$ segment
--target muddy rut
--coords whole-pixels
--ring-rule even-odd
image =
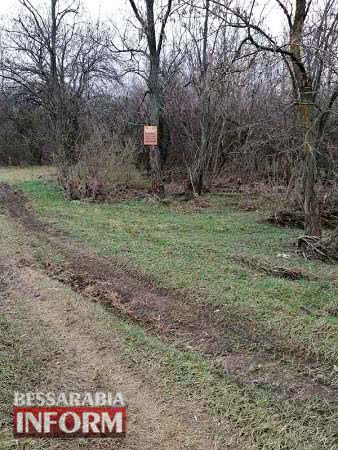
[[[60,283],[54,281],[38,270],[27,268],[17,268],[8,264],[5,268],[10,283],[0,294],[0,306],[10,325],[7,331],[7,338],[11,343],[14,352],[19,351],[21,358],[28,358],[39,364],[43,370],[36,378],[34,383],[28,387],[25,373],[25,388],[45,392],[90,392],[101,391],[122,393],[127,402],[128,420],[128,431],[126,439],[83,440],[78,442],[50,440],[46,442],[46,447],[34,447],[34,439],[31,447],[23,445],[22,449],[35,448],[49,448],[74,450],[78,448],[88,450],[111,449],[148,449],[187,450],[219,448],[211,431],[207,433],[213,424],[197,422],[196,417],[200,417],[198,409],[190,409],[176,400],[175,405],[163,398],[156,388],[143,381],[142,373],[135,373],[128,368],[120,355],[124,352],[111,327],[104,327],[100,311],[93,309],[91,304],[82,300],[72,293],[66,291]]]
[[[54,278],[78,292],[104,305],[115,313],[141,324],[149,331],[184,348],[196,350],[210,358],[217,368],[223,370],[225,375],[231,375],[240,384],[247,386],[264,385],[268,386],[279,400],[303,400],[318,396],[328,400],[338,400],[338,388],[331,383],[332,363],[305,359],[292,344],[264,327],[254,316],[250,310],[241,309],[238,305],[227,305],[223,306],[194,301],[193,296],[186,292],[170,291],[156,287],[151,279],[122,260],[98,256],[95,252],[72,240],[64,233],[41,221],[28,206],[25,198],[10,186],[3,183],[0,188],[0,200],[7,208],[12,218],[26,230],[36,235],[42,243],[52,249],[52,253],[62,256],[56,264],[54,257],[39,262],[47,275]],[[324,382],[318,382],[315,375],[325,372]],[[32,261],[21,261],[22,265],[29,265]]]

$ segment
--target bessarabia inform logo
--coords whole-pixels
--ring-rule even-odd
[[[68,393],[40,392],[15,392],[13,414],[14,436],[18,438],[23,437],[36,437],[75,438],[124,437],[126,432],[126,409],[124,400],[121,393],[112,394],[103,392],[87,393],[72,392]]]

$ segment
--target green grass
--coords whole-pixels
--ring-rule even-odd
[[[315,398],[311,400],[288,401],[283,398],[278,406],[268,391],[263,388],[243,389],[205,360],[203,356],[196,352],[179,350],[172,345],[165,344],[155,337],[147,335],[142,328],[124,321],[114,321],[114,328],[119,334],[125,349],[125,356],[132,361],[132,365],[136,364],[139,368],[147,362],[143,376],[145,380],[151,380],[153,371],[161,375],[158,379],[162,381],[162,387],[171,395],[174,389],[179,393],[206,407],[210,415],[216,419],[231,423],[231,434],[233,438],[233,448],[242,448],[243,440],[247,442],[247,448],[257,448],[266,450],[291,449],[314,450],[334,448],[336,440],[334,428],[337,421],[336,405]],[[229,441],[224,441],[224,445],[229,445]]]
[[[154,276],[157,282],[164,287],[189,289],[195,293],[196,301],[206,301],[218,304],[230,304],[245,308],[257,319],[299,344],[309,351],[332,356],[338,354],[338,319],[329,313],[337,309],[338,301],[337,276],[336,267],[317,262],[308,262],[293,254],[291,244],[300,234],[299,230],[283,229],[259,222],[257,213],[240,211],[226,206],[221,196],[211,198],[214,207],[198,212],[191,209],[159,204],[152,204],[137,200],[112,204],[65,200],[60,189],[54,184],[36,180],[27,180],[19,183],[21,189],[30,197],[37,212],[55,223],[74,237],[86,242],[103,255],[126,255],[132,262]],[[301,267],[322,279],[315,281],[302,280],[292,281],[263,275],[234,262],[233,257],[236,253],[249,256],[268,257],[272,263],[292,267]],[[276,257],[280,253],[291,253],[291,258],[287,260]],[[311,315],[304,314],[303,307],[311,309]]]
[[[57,185],[34,180],[26,180],[18,184],[30,198],[38,213],[92,246],[101,254],[126,256],[136,265],[151,273],[162,286],[182,288],[195,291],[195,300],[237,306],[251,312],[257,320],[295,340],[305,348],[332,356],[337,350],[337,318],[327,312],[328,305],[337,305],[337,291],[332,282],[336,268],[319,263],[306,262],[295,256],[286,261],[277,258],[277,253],[290,252],[290,242],[300,234],[297,230],[285,230],[257,223],[257,213],[239,211],[226,206],[220,197],[212,197],[213,208],[198,213],[188,208],[170,207],[162,204],[156,205],[135,201],[112,204],[94,204],[83,201],[66,201]],[[321,450],[335,448],[337,414],[334,404],[319,399],[290,401],[286,398],[279,402],[263,387],[241,388],[197,351],[183,351],[148,334],[139,326],[111,317],[96,304],[92,308],[101,312],[103,321],[118,334],[124,356],[131,368],[138,367],[145,381],[154,379],[161,382],[169,397],[173,392],[200,402],[215,419],[230,423],[233,443],[223,442],[231,448],[244,448],[236,440],[243,438],[253,448],[276,450]],[[291,281],[264,276],[234,262],[233,256],[239,253],[249,256],[267,257],[274,263],[300,267],[322,277],[322,281]],[[301,311],[302,305],[312,309],[312,315],[304,315]],[[14,367],[4,375],[18,370]]]

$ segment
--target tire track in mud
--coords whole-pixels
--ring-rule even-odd
[[[211,448],[219,450],[224,447],[217,445],[216,424],[196,405],[185,404],[182,399],[162,397],[160,389],[146,381],[142,373],[131,369],[123,358],[123,347],[116,337],[113,327],[105,326],[100,313],[97,309],[92,308],[93,304],[80,298],[71,291],[66,291],[62,285],[38,270],[25,267],[10,267],[7,263],[4,273],[9,282],[4,287],[4,295],[0,299],[1,310],[7,321],[6,335],[11,341],[12,352],[20,352],[20,359],[26,358],[36,366],[36,376],[23,372],[13,381],[15,390],[27,390],[27,382],[30,389],[39,392],[121,392],[127,402],[128,431],[126,439],[87,439],[78,441],[70,440],[42,440],[41,448],[72,450],[76,448],[87,450],[119,449],[204,450]],[[36,448],[33,439],[32,444],[18,442],[15,448],[30,449]],[[197,414],[199,421],[195,419]]]

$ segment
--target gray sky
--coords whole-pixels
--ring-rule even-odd
[[[83,0],[84,7],[86,8],[89,14],[95,17],[101,16],[103,18],[109,17],[116,14],[121,13],[121,15],[126,8],[126,0]],[[12,16],[17,11],[18,7],[18,0],[0,0],[0,14],[4,14]],[[32,0],[33,3],[39,3],[41,0]]]
[[[88,14],[94,18],[100,17],[104,19],[114,18],[114,22],[116,23],[120,17],[121,19],[132,12],[128,0],[82,0],[82,3]],[[279,34],[282,29],[283,23],[282,14],[277,5],[276,0],[259,0],[255,3],[260,7],[264,7],[264,16],[268,18],[267,23],[271,31],[275,34]],[[18,8],[18,0],[0,0],[0,15],[14,16]],[[44,3],[44,0],[30,0],[34,3]],[[240,0],[240,3],[244,4],[249,0]]]

